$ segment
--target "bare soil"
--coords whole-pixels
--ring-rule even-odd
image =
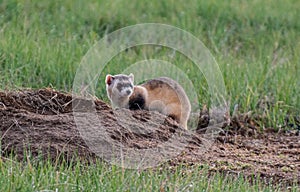
[[[26,160],[29,150],[31,156],[38,158],[50,158],[54,161],[61,159],[69,160],[75,157],[87,161],[93,161],[99,157],[89,148],[77,129],[73,114],[72,103],[76,99],[82,103],[85,99],[74,98],[69,94],[62,93],[51,89],[42,89],[38,90],[27,90],[11,92],[0,92],[0,120],[1,156],[5,159],[12,155],[19,160]],[[201,164],[209,167],[209,170],[237,175],[241,174],[249,178],[259,177],[276,183],[295,184],[300,185],[300,137],[296,131],[275,132],[274,129],[267,129],[262,132],[258,129],[257,124],[249,118],[237,118],[219,134],[215,138],[213,143],[207,151],[199,153],[207,135],[204,131],[196,131],[189,135],[188,144],[180,154],[171,159],[167,163],[174,166],[184,163],[188,165]],[[108,135],[117,143],[121,143],[125,146],[136,149],[153,148],[166,141],[175,133],[185,135],[185,130],[179,128],[176,122],[168,118],[157,128],[153,128],[154,131],[134,132],[128,130],[125,125],[115,118],[113,110],[104,101],[96,100],[92,102],[95,106],[97,116],[105,120],[103,124]],[[136,124],[141,127],[148,121],[148,130],[152,129],[151,124],[157,125],[156,120],[160,118],[161,114],[144,111],[129,111],[125,112],[136,119]]]

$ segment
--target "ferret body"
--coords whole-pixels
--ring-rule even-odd
[[[127,108],[131,110],[145,109],[152,111],[157,111],[161,113],[171,117],[178,122],[181,127],[187,129],[187,123],[191,110],[191,106],[188,98],[183,88],[175,81],[169,78],[165,77],[156,78],[148,81],[140,85],[134,86],[134,78],[133,74],[127,75],[120,74],[115,76],[109,75],[106,76],[106,83],[107,93],[110,100],[112,104],[113,108]]]

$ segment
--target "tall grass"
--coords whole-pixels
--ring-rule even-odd
[[[266,185],[258,178],[255,182],[251,184],[241,176],[237,177],[227,176],[220,174],[209,174],[207,167],[191,166],[179,166],[175,168],[169,169],[166,165],[162,171],[149,169],[144,171],[119,169],[119,167],[108,165],[102,162],[98,162],[92,165],[89,165],[75,161],[67,163],[66,162],[56,165],[49,161],[39,161],[28,158],[22,163],[16,162],[11,159],[0,162],[0,190],[3,191],[242,191],[275,191],[285,189],[278,186]],[[297,186],[292,186],[289,191],[297,191]]]
[[[192,1],[186,2],[182,0],[176,1],[171,0],[165,1],[115,1],[110,3],[103,1],[91,1],[87,2],[79,1],[34,1],[2,0],[0,4],[0,46],[0,89],[7,89],[27,87],[37,88],[49,86],[68,91],[72,88],[73,78],[82,58],[91,46],[106,34],[123,27],[137,23],[156,22],[173,25],[190,32],[204,42],[216,59],[223,74],[231,105],[238,104],[242,112],[253,111],[264,115],[267,119],[265,126],[277,127],[283,124],[286,114],[299,114],[300,100],[299,54],[300,50],[300,22],[298,18],[298,13],[300,5],[298,1],[242,1],[233,0],[224,2],[220,1]],[[119,57],[112,61],[105,72],[114,73],[120,73],[124,67],[142,59],[149,58],[162,59],[183,67],[192,81],[196,83],[201,104],[209,102],[205,79],[199,79],[199,74],[194,73],[192,62],[180,55],[172,59],[168,58],[165,49],[158,53],[152,53],[147,49],[137,48],[135,54],[120,53]],[[98,97],[107,101],[103,84],[104,74],[101,75],[98,86]],[[266,101],[268,107],[259,104]]]

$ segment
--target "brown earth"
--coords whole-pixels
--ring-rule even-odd
[[[107,157],[111,152],[109,146],[113,145],[136,151],[147,149],[154,149],[169,141],[175,134],[178,142],[165,145],[170,149],[166,153],[172,157],[166,162],[171,165],[185,164],[189,165],[198,164],[208,166],[210,171],[219,171],[236,175],[241,174],[249,178],[254,178],[258,176],[274,183],[300,184],[300,137],[296,131],[284,132],[275,132],[269,129],[262,132],[258,131],[257,126],[251,119],[242,117],[233,119],[230,125],[216,135],[210,134],[204,129],[192,132],[178,128],[177,123],[172,120],[154,112],[125,110],[125,115],[116,117],[116,113],[106,104],[99,100],[92,101],[79,98],[73,98],[68,94],[61,93],[51,89],[43,89],[39,90],[28,90],[13,92],[0,92],[0,120],[1,154],[3,160],[11,155],[20,160],[28,158],[26,154],[30,151],[30,155],[35,158],[50,158],[54,161],[61,159],[69,160],[74,157],[89,161],[98,158],[90,144],[100,146],[107,145],[108,149],[101,152]],[[95,114],[102,125],[89,123],[89,128],[82,133],[78,129],[78,125],[86,123],[84,118],[89,116],[90,106],[94,106]],[[106,144],[100,141],[83,139],[93,135],[97,138],[105,133],[113,143]],[[75,122],[73,110],[77,111],[83,118]],[[155,152],[150,159],[157,161],[163,160],[164,156],[157,157]],[[132,130],[127,127],[137,127],[142,129]],[[163,123],[157,123],[163,118]],[[95,134],[94,130],[100,130]]]

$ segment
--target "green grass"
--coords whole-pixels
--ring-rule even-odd
[[[251,111],[264,117],[264,121],[260,122],[263,127],[272,127],[276,129],[285,124],[284,120],[287,115],[299,115],[300,101],[300,26],[299,13],[300,1],[294,0],[282,1],[278,0],[254,1],[244,1],[236,0],[226,1],[208,0],[190,1],[177,0],[155,1],[143,1],[137,0],[129,1],[82,1],[78,0],[52,1],[42,1],[0,0],[0,89],[38,88],[50,86],[60,90],[71,91],[76,70],[88,49],[106,34],[123,27],[139,23],[155,22],[173,25],[190,32],[202,41],[212,53],[221,68],[232,109],[235,104],[239,105],[240,112],[246,112]],[[33,190],[51,189],[84,190],[125,190],[134,191],[138,189],[153,190],[158,190],[161,183],[166,182],[166,191],[188,189],[192,185],[191,191],[198,188],[214,191],[231,190],[225,187],[234,186],[233,190],[255,190],[256,185],[252,186],[242,180],[234,180],[217,176],[208,181],[205,176],[194,171],[184,177],[180,173],[172,174],[168,171],[160,173],[148,171],[140,173],[133,171],[128,171],[131,179],[126,179],[120,170],[109,166],[97,165],[96,170],[92,167],[83,167],[75,162],[75,170],[65,166],[53,167],[48,164],[39,164],[31,170],[28,166],[24,167],[17,163],[1,162],[1,191],[24,189]],[[209,96],[205,79],[195,71],[191,61],[179,54],[172,58],[166,56],[172,51],[166,48],[157,53],[152,46],[140,46],[127,53],[121,53],[110,62],[101,75],[97,87],[97,96],[107,101],[104,83],[105,73],[120,73],[126,66],[146,58],[161,59],[176,64],[186,73],[196,86],[201,105],[209,102]]]
[[[0,190],[3,191],[214,191],[248,191],[275,191],[285,189],[282,188],[264,184],[258,179],[255,183],[251,184],[242,177],[235,177],[222,175],[217,173],[209,176],[207,168],[196,166],[179,166],[169,170],[167,166],[161,171],[148,170],[142,171],[121,169],[118,167],[99,162],[92,165],[87,165],[76,161],[69,163],[64,162],[56,165],[48,161],[27,160],[21,163],[6,159],[6,161],[0,161]],[[289,191],[297,191],[297,186],[292,186]]]
[[[33,1],[1,0],[0,5],[0,73],[0,89],[11,89],[27,87],[37,88],[51,86],[60,90],[71,91],[72,85],[76,70],[88,49],[106,34],[120,28],[138,23],[155,22],[170,24],[190,32],[202,41],[212,53],[221,69],[229,96],[228,100],[231,104],[231,109],[238,103],[241,112],[253,111],[264,116],[263,126],[270,126],[276,128],[284,124],[284,119],[287,114],[299,115],[300,101],[300,66],[299,61],[300,43],[300,22],[298,18],[300,3],[296,1],[240,1],[235,0],[223,2],[219,1],[174,1],[134,1],[130,3],[123,1],[115,1],[111,3],[96,1],[85,2],[81,1]],[[209,97],[205,80],[199,73],[188,59],[178,53],[173,59],[167,56],[171,50],[163,49],[159,52],[151,51],[151,45],[150,48],[137,47],[133,53],[121,53],[111,61],[100,77],[97,87],[97,96],[107,102],[104,83],[105,73],[120,73],[126,66],[146,58],[161,59],[175,64],[181,67],[195,84],[200,101],[200,105],[209,103]],[[258,106],[267,97],[268,107]]]

